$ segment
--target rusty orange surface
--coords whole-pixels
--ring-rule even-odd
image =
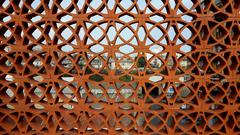
[[[162,134],[209,135],[221,134],[236,135],[240,134],[240,0],[234,0],[137,0],[35,0],[0,0],[0,134],[86,134],[97,135],[112,134],[126,135],[143,134],[158,135]]]

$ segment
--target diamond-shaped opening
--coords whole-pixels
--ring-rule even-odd
[[[180,47],[180,51],[185,52],[183,53],[188,53],[192,51],[192,47],[189,45],[184,45]]]
[[[137,63],[136,63],[138,68],[139,68],[140,71],[143,71],[147,64],[146,59],[145,60],[144,56],[142,56],[137,59]]]
[[[37,109],[42,110],[46,108],[42,105],[37,103],[35,104],[34,105],[34,109]]]
[[[1,61],[3,63],[4,63],[2,66],[10,67],[14,64],[8,59],[9,58],[3,57]]]
[[[175,91],[173,87],[171,86],[167,89],[167,93],[166,93],[168,98],[173,98],[174,97],[176,92]]]
[[[91,64],[92,67],[96,69],[101,69],[103,66],[103,61],[99,58],[97,57],[93,59],[90,64]]]
[[[162,105],[157,104],[154,104],[150,106],[149,109],[152,110],[157,111],[165,109],[161,106]]]
[[[176,35],[176,31],[175,31],[174,27],[171,26],[168,31],[168,36],[171,41],[173,41]]]
[[[98,40],[99,38],[103,36],[103,31],[98,27],[96,27],[92,30],[91,30],[90,34],[91,36],[94,40]]]
[[[223,95],[224,97],[225,95],[224,91],[220,88],[219,87],[215,87],[215,88],[211,90],[210,95],[213,99],[218,100],[222,99]]]
[[[132,89],[128,88],[129,87],[124,87],[120,92],[121,95],[126,99],[127,99],[132,96],[133,92]]]
[[[117,93],[117,91],[112,87],[110,87],[107,91],[108,96],[113,99],[114,98],[116,97]]]
[[[6,108],[11,110],[15,110],[15,107],[9,104],[6,104]]]
[[[175,9],[176,4],[175,0],[169,0],[169,2],[171,9]]]
[[[107,122],[108,126],[112,128],[113,127],[115,127],[116,123],[117,125],[116,118],[112,115],[110,115],[107,120]]]
[[[97,88],[92,88],[91,91],[92,95],[96,97],[97,98],[99,98],[103,96],[103,91],[101,89]]]
[[[160,22],[164,20],[164,18],[162,16],[158,15],[154,15],[150,17],[150,21],[151,20],[155,22]]]
[[[61,80],[68,82],[72,82],[74,79],[75,78],[69,75],[63,75],[59,78],[61,78]]]
[[[65,86],[61,92],[64,96],[70,99],[71,98],[75,95],[74,94],[71,89],[67,86],[66,87]]]
[[[83,86],[79,87],[79,93],[81,98],[86,98],[87,96],[87,94],[84,88],[82,87]]]
[[[32,49],[32,51],[42,51],[42,49],[43,49],[41,45],[34,45]]]
[[[160,95],[162,95],[162,92],[159,87],[156,87],[152,88],[152,89],[149,94],[152,98],[159,98]]]
[[[73,64],[71,63],[73,63],[70,58],[66,57],[65,57],[61,59],[60,63],[63,68],[67,69],[71,69],[73,66]]]
[[[11,16],[6,15],[2,20],[4,23],[10,21],[11,20]]]
[[[174,116],[170,116],[167,121],[167,125],[172,128],[175,126],[175,121],[173,117]]]
[[[90,17],[90,21],[97,22],[103,20],[103,17],[101,15],[95,14],[97,15],[94,15]]]
[[[61,17],[60,20],[60,21],[65,22],[71,21],[73,17],[69,15],[65,15]]]
[[[183,104],[180,108],[182,110],[192,110],[193,108],[193,107],[187,104]]]
[[[159,75],[157,75],[149,77],[149,80],[155,83],[160,81],[164,78],[163,77]]]
[[[6,81],[8,81],[12,82],[14,79],[15,78],[11,75],[6,75],[5,78]]]
[[[220,25],[218,26],[213,30],[211,35],[217,39],[219,39],[224,38],[224,37],[229,35],[225,28],[222,26]]]
[[[3,50],[6,52],[11,52],[12,50],[11,46],[8,46],[6,45]]]
[[[237,92],[236,87],[231,86],[228,91],[227,94],[230,99],[233,100],[236,98],[237,94]]]
[[[101,5],[103,2],[102,0],[93,0],[95,1],[91,1],[90,6],[94,9],[98,9]]]
[[[131,124],[133,124],[133,122],[129,117],[125,116],[121,118],[120,122],[122,126],[127,127],[131,127]]]
[[[230,35],[232,39],[232,40],[237,42],[239,39],[239,37],[240,29],[238,25],[233,25],[233,26],[231,30]]]
[[[151,0],[151,2],[150,2],[152,6],[158,10],[164,6],[164,5],[163,1],[155,0]]]
[[[219,104],[211,104],[208,109],[213,111],[222,110],[224,109],[224,106]]]
[[[132,31],[127,27],[125,27],[120,33],[120,35],[123,39],[127,41],[133,37],[134,35]]]
[[[219,57],[214,58],[211,63],[211,64],[213,68],[218,70],[223,68],[226,64],[226,62],[222,59],[224,58],[222,58],[218,56]]]
[[[228,17],[228,15],[223,12],[222,12],[215,14],[213,18],[215,18],[213,19],[219,22],[221,22],[227,19]]]
[[[117,31],[115,27],[111,26],[111,28],[110,26],[107,32],[107,35],[110,41],[113,41],[116,37]]]
[[[192,16],[188,15],[185,15],[181,16],[181,19],[187,22],[192,22],[193,18]]]
[[[144,10],[146,8],[147,4],[145,0],[140,1],[142,0],[138,1],[137,2],[137,6],[138,6],[140,10]]]
[[[71,4],[71,2],[69,1],[61,1],[60,5],[64,10],[68,8]]]
[[[33,89],[35,90],[33,90],[31,95],[34,94],[38,97],[39,97],[39,98],[43,96],[43,92],[41,90],[41,88],[40,90],[37,86],[36,88]]]
[[[120,17],[119,19],[124,22],[127,23],[133,21],[135,19],[130,15],[126,14],[121,16]]]
[[[151,119],[150,124],[150,125],[154,127],[154,128],[158,128],[162,126],[164,123],[159,117],[155,116]]]
[[[7,27],[6,29],[2,28],[2,30],[4,34],[3,34],[5,38],[9,38],[12,34],[12,33]]]
[[[129,8],[133,5],[133,2],[131,1],[121,1],[120,4],[123,8],[127,10]]]
[[[225,81],[225,77],[220,74],[213,74],[210,78],[212,82],[221,81],[223,83]]]
[[[70,45],[65,45],[61,47],[61,50],[64,52],[69,52],[73,51],[74,48]]]
[[[7,88],[8,89],[4,92],[8,95],[6,96],[9,96],[10,98],[14,97],[14,93],[11,89]]]
[[[138,30],[137,34],[140,41],[143,41],[144,40],[146,36],[146,32],[144,28],[141,26]]]
[[[187,40],[189,40],[193,35],[192,31],[187,27],[186,27],[182,30],[181,35]]]
[[[163,36],[163,33],[159,27],[154,27],[152,30],[151,28],[150,35],[153,39],[157,41],[158,40]]]
[[[68,110],[70,110],[74,109],[74,106],[70,104],[63,104],[62,107]]]
[[[202,56],[199,60],[197,66],[198,64],[198,66],[201,70],[205,70],[208,65],[208,63],[206,57]]]
[[[179,77],[179,81],[182,82],[187,82],[193,79],[193,77],[192,76],[188,74],[184,74],[183,76]]]
[[[38,129],[42,127],[44,124],[44,122],[42,118],[38,116],[36,116],[31,120],[30,124],[31,122],[31,127],[32,125],[34,129]]]
[[[104,51],[104,47],[100,45],[94,45],[90,47],[90,50],[95,53],[100,53]]]
[[[161,68],[159,67],[162,67],[163,63],[162,62],[159,58],[156,57],[154,58],[150,61],[150,66],[151,66],[153,70],[157,70]]]
[[[134,50],[135,49],[131,46],[129,45],[126,45],[119,47],[119,51],[125,54],[128,54],[133,52]]]
[[[32,76],[33,80],[40,82],[41,82],[45,79],[40,75],[35,74],[35,75]]]
[[[83,57],[79,57],[77,63],[77,64],[81,70],[84,69],[84,68],[86,64],[85,59]]]
[[[36,58],[32,63],[33,66],[36,67],[40,67],[44,64],[43,63],[40,59]]]
[[[38,9],[37,8],[41,3],[41,1],[34,1],[31,3],[31,7],[34,9]]]
[[[4,116],[6,117],[2,118],[1,122],[1,126],[6,130],[10,130],[14,128],[16,126],[16,122],[10,117],[8,116]]]
[[[172,70],[173,68],[174,70],[176,66],[176,62],[174,58],[173,57],[169,57],[167,61],[167,67]]]
[[[61,32],[61,36],[66,40],[67,40],[72,36],[72,32],[68,27],[64,27],[66,28]]]
[[[37,28],[32,32],[32,36],[36,39],[38,39],[42,34],[42,32]]]
[[[161,46],[159,45],[154,45],[149,48],[149,49],[151,52],[156,54],[161,52],[165,49]]]
[[[93,117],[91,121],[89,122],[91,123],[95,126],[93,127],[99,128],[99,129],[104,125],[105,119],[102,118],[101,115],[99,116]]]
[[[4,1],[2,4],[3,8],[5,8],[9,6],[10,5],[10,1],[8,0]]]
[[[181,88],[180,88],[179,92],[179,96],[183,98],[187,98],[188,97],[193,96],[194,93],[187,87],[185,86]]]
[[[196,121],[196,126],[197,124],[198,128],[203,129],[205,126],[206,122],[203,116],[199,116]]]
[[[105,79],[103,77],[97,74],[90,76],[89,79],[97,82],[103,81]]]
[[[133,109],[133,105],[132,105],[128,103],[122,103],[124,104],[120,104],[119,108],[123,110],[132,110]]]
[[[221,127],[223,123],[219,117],[215,116],[213,118],[208,121],[208,125],[210,125],[212,127],[218,129],[216,128]]]
[[[55,99],[57,97],[56,92],[55,90],[54,87],[50,87],[50,90],[48,90],[46,94],[49,95],[49,97]],[[51,96],[51,97],[50,96]]]
[[[178,124],[179,125],[183,127],[184,128],[189,129],[192,125],[193,127],[193,122],[190,120],[192,119],[190,119],[186,116],[180,120]]]
[[[108,0],[107,3],[108,8],[111,10],[113,9],[115,4],[116,4],[116,1],[114,0]]]
[[[192,0],[185,0],[181,1],[181,4],[187,9],[191,9],[193,5],[193,4]]]
[[[94,103],[90,105],[90,108],[96,110],[100,110],[104,109],[103,105],[102,105],[99,103]]]
[[[78,37],[79,35],[80,40],[84,40],[83,39],[85,35],[85,31],[83,27],[81,27],[78,32]]]
[[[109,69],[113,70],[114,69],[116,68],[116,64],[115,60],[111,57],[110,57],[107,64],[108,64]]]
[[[125,70],[129,70],[131,67],[132,69],[132,67],[134,64],[133,60],[132,60],[129,58],[124,58],[120,61],[119,65],[120,63],[121,68]]]
[[[144,116],[141,116],[139,115],[136,120],[136,122],[137,126],[142,127],[144,127],[146,125],[146,121]]]

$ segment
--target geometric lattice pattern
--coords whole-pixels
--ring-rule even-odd
[[[93,135],[114,134],[126,135],[139,134],[149,134],[153,135],[172,134],[190,135],[195,134],[204,135],[209,134],[213,135],[224,134],[240,134],[240,0],[234,0],[109,0],[0,0],[0,7],[0,134],[89,134]]]

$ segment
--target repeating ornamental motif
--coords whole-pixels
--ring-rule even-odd
[[[102,135],[107,134],[132,135],[137,134],[148,135],[172,134],[191,135],[195,134],[202,135],[216,135],[220,134],[236,135],[240,134],[240,0],[234,0],[89,0],[0,0],[0,134],[81,134]]]

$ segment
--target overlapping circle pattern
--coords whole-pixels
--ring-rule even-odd
[[[0,5],[0,122],[0,134],[118,134],[124,135],[129,134],[149,134],[153,135],[164,134],[236,134],[240,134],[240,20],[240,2],[236,0],[119,0],[26,0],[1,0]]]

